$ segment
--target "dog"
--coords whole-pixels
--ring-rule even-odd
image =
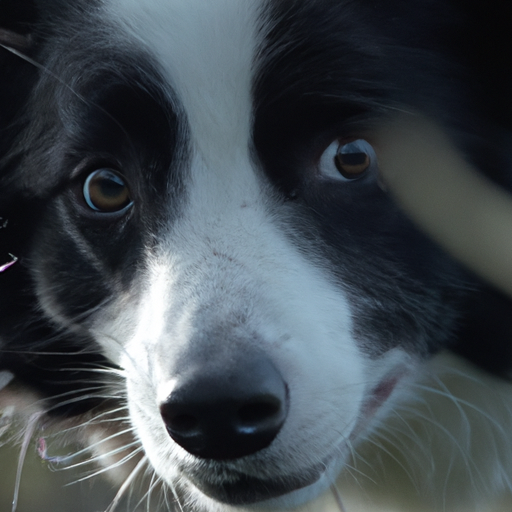
[[[501,74],[511,50],[503,48],[501,67],[488,59],[502,39],[506,6],[451,1],[245,0],[78,0],[16,0],[0,5],[0,218],[0,383],[2,404],[28,424],[26,437],[48,428],[67,430],[79,425],[77,438],[108,457],[121,453],[115,466],[127,467],[124,490],[147,468],[171,495],[177,509],[211,512],[295,507],[313,500],[330,487],[365,441],[403,407],[413,409],[420,395],[420,377],[434,355],[447,348],[502,379],[511,378],[512,359],[510,299],[483,283],[428,239],[396,204],[380,176],[374,127],[398,111],[423,112],[445,129],[459,152],[501,186],[510,189],[510,79]],[[511,449],[489,428],[490,460],[496,469],[481,486],[491,493],[510,492]],[[510,422],[493,420],[483,407],[482,417],[507,432]],[[106,443],[91,443],[101,431]],[[439,500],[448,500],[446,489],[439,489]],[[469,469],[465,487],[475,480]],[[460,433],[449,433],[454,445]]]

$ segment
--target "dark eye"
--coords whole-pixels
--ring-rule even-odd
[[[337,140],[331,143],[326,149],[320,158],[319,169],[322,175],[332,178],[342,179],[345,181],[355,180],[363,177],[372,166],[376,164],[376,155],[371,145],[366,141],[362,139],[358,139],[347,143],[343,143]]]
[[[128,187],[124,178],[122,175],[110,169],[105,168],[94,171],[90,174],[85,181],[83,188],[83,194],[86,204],[94,211],[105,213],[109,213],[120,212],[127,209],[133,204]]]

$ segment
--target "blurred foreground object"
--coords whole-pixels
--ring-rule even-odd
[[[380,128],[377,134],[376,149],[379,161],[379,167],[386,185],[411,217],[436,241],[455,257],[484,279],[508,294],[512,296],[512,196],[493,183],[472,166],[455,148],[442,128],[426,118],[415,115],[403,115]]]

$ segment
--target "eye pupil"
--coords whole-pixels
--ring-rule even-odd
[[[351,166],[355,166],[368,165],[369,161],[368,155],[364,153],[340,153],[337,155],[337,159],[341,166],[342,165]]]
[[[95,211],[106,213],[118,212],[126,208],[132,204],[128,187],[123,177],[115,171],[108,169],[98,169],[89,175],[84,183],[83,192],[84,198],[88,206]]]
[[[356,179],[362,176],[365,171],[370,167],[371,160],[367,152],[361,150],[361,146],[364,141],[357,140],[353,142],[340,146],[334,158],[335,165],[339,172],[347,179]]]
[[[122,181],[117,176],[113,175],[108,177],[108,179],[103,178],[102,180],[96,179],[92,181],[92,185],[97,187],[99,192],[101,193],[105,200],[110,201],[115,201],[119,196],[123,194],[126,187]]]

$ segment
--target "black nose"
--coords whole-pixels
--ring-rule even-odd
[[[234,459],[252,454],[268,446],[278,434],[286,418],[288,406],[287,387],[280,373],[267,357],[247,353],[242,356],[230,358],[228,362],[200,365],[178,377],[170,395],[159,407],[168,432],[174,441],[190,453],[204,459]]]

